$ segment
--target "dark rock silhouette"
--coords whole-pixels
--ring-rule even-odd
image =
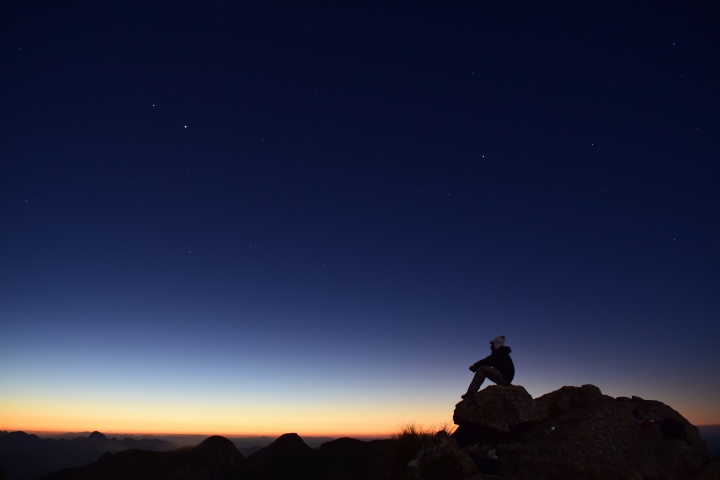
[[[609,402],[614,399],[612,397],[602,394],[599,388],[593,385],[584,385],[580,387],[574,387],[566,386],[554,391],[539,397],[535,402],[539,409],[543,418],[555,417],[575,409],[588,407],[592,407]]]
[[[543,418],[542,408],[537,405],[529,394],[522,386],[511,385],[499,389],[491,386],[469,397],[457,405],[452,420],[459,426],[454,435],[461,446],[478,443],[486,443],[502,441],[507,441],[514,438],[513,434],[526,431]]]
[[[491,386],[456,405],[454,420],[459,425],[454,436],[462,450],[473,458],[481,471],[519,480],[557,480],[582,478],[602,480],[647,479],[664,480],[697,478],[701,471],[708,467],[709,453],[697,429],[677,412],[661,402],[645,400],[638,397],[616,399],[605,395],[593,384],[580,387],[564,387],[532,401],[520,386]]]

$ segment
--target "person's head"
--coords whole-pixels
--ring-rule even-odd
[[[501,335],[490,341],[491,350],[497,350],[501,348],[504,344],[505,338],[505,336]]]

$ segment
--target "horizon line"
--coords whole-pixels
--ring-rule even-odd
[[[330,438],[337,439],[344,438],[367,439],[383,439],[392,437],[392,433],[377,433],[373,434],[363,433],[320,433],[304,434],[296,432],[270,433],[211,433],[203,432],[189,433],[185,432],[181,433],[175,432],[168,433],[158,432],[137,432],[115,431],[87,430],[77,431],[24,429],[0,427],[0,431],[8,433],[21,432],[38,436],[87,435],[97,432],[107,436],[141,436],[188,437],[193,436],[204,437],[220,436],[230,438],[254,438],[263,437],[276,439],[284,435],[291,434],[295,434],[302,438]],[[692,425],[698,428],[705,427],[715,427],[720,428],[720,423],[704,424]]]
[[[94,432],[100,433],[106,436],[140,436],[144,435],[151,436],[165,436],[169,437],[174,436],[178,437],[187,436],[221,436],[231,438],[248,438],[263,437],[278,438],[287,434],[295,434],[303,438],[375,438],[379,439],[391,437],[392,433],[378,433],[374,434],[362,433],[353,434],[351,433],[320,433],[304,434],[296,432],[270,433],[209,433],[203,432],[189,433],[137,432],[115,431],[89,430],[76,431],[60,430],[49,430],[27,429],[10,428],[0,427],[0,431],[4,431],[8,433],[19,432],[40,436],[59,435],[75,435],[90,434]]]

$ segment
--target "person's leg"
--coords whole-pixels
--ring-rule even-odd
[[[470,384],[467,391],[466,395],[472,394],[477,392],[485,379],[485,371],[484,371],[487,367],[480,366],[482,367],[478,367]]]
[[[479,390],[486,377],[498,385],[507,386],[509,384],[498,370],[492,367],[482,366],[477,369],[466,394],[462,396],[462,398],[475,393]]]
[[[509,385],[509,384],[498,370],[492,367],[482,367],[486,369],[484,374],[488,379],[492,381],[498,385],[505,386]]]

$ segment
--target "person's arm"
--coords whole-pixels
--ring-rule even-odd
[[[470,370],[474,372],[476,371],[478,367],[483,366],[492,366],[491,356],[488,356],[478,361],[474,364],[469,367]]]

